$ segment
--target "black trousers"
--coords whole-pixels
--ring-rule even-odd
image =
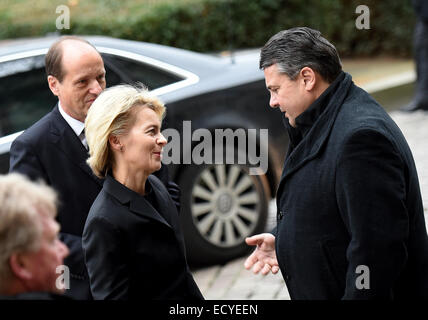
[[[414,33],[414,44],[415,56],[416,68],[417,80],[415,96],[413,103],[421,109],[428,110],[428,21],[423,20],[419,19],[416,25]]]

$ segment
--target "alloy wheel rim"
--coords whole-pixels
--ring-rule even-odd
[[[208,167],[203,170],[197,178],[192,189],[191,204],[191,210],[193,221],[197,229],[204,239],[217,246],[226,247],[232,247],[241,244],[246,237],[252,234],[256,227],[259,219],[260,201],[260,196],[257,191],[255,178],[251,176],[239,165],[228,165],[222,164]]]

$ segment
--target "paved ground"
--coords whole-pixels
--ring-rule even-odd
[[[280,273],[266,276],[254,275],[251,271],[247,271],[243,266],[246,257],[234,260],[223,266],[215,266],[197,270],[193,272],[194,277],[206,299],[233,300],[240,299],[244,300],[251,299],[263,300],[290,299],[287,289]],[[404,113],[392,110],[391,115],[403,132],[413,153],[420,180],[421,190],[425,211],[425,219],[428,227],[428,150],[428,112]],[[351,61],[343,64],[349,68],[355,82],[370,92],[405,83],[414,79],[413,64],[409,62],[404,61],[397,65],[391,68],[397,72],[391,72],[390,64],[386,63],[377,68],[372,67],[380,64],[370,61],[355,63]],[[270,206],[270,212],[267,230],[275,224],[276,209],[274,200]],[[381,68],[389,70],[384,72]],[[364,68],[367,72],[361,72]]]

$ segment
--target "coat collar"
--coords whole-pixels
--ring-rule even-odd
[[[343,73],[344,77],[340,84],[338,85],[336,90],[332,93],[323,112],[319,116],[311,128],[296,147],[290,152],[288,152],[285,162],[281,181],[301,168],[306,163],[316,157],[327,140],[332,128],[339,110],[350,90],[352,83],[352,77],[347,73]]]
[[[345,77],[345,73],[341,72],[336,78],[308,108],[308,109],[298,116],[295,120],[296,124],[296,128],[289,127],[294,130],[299,131],[301,138],[305,137],[327,107],[332,96],[336,91],[339,86],[343,81]],[[297,145],[298,143],[294,144]]]
[[[51,113],[52,120],[50,127],[50,137],[52,142],[67,156],[71,163],[73,163],[86,173],[102,187],[103,181],[95,176],[90,168],[85,161],[88,159],[88,152],[83,145],[80,140],[70,126],[62,116],[59,111],[57,104]]]
[[[128,206],[131,211],[139,215],[141,215],[147,218],[155,220],[170,227],[171,227],[164,217],[165,215],[168,218],[165,214],[164,210],[161,210],[164,215],[163,217],[145,198],[145,197],[139,194],[128,188],[116,180],[109,174],[106,177],[103,188],[109,194],[114,198],[118,200],[122,205]],[[158,193],[151,180],[153,178],[149,176],[149,177],[146,183],[150,183],[153,190],[152,192],[155,192],[158,202],[162,202],[160,198],[158,197]],[[164,207],[159,205],[160,209]]]

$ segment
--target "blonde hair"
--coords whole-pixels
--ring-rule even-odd
[[[109,136],[120,136],[126,134],[133,125],[136,119],[134,111],[136,107],[149,107],[162,119],[165,113],[165,106],[157,97],[153,95],[145,88],[141,86],[123,85],[117,85],[104,90],[97,98],[89,109],[85,122],[85,133],[89,149],[89,158],[87,162],[94,174],[100,178],[104,178],[112,166],[113,159],[113,155],[109,145]]]
[[[27,177],[17,173],[11,173],[7,175],[0,175],[0,288],[4,287],[11,276],[11,272],[9,264],[9,258],[15,253],[34,252],[40,248],[42,236],[43,228],[40,222],[40,215],[44,214],[52,218],[56,217],[57,196],[56,192],[50,187],[42,183],[31,182]]]

